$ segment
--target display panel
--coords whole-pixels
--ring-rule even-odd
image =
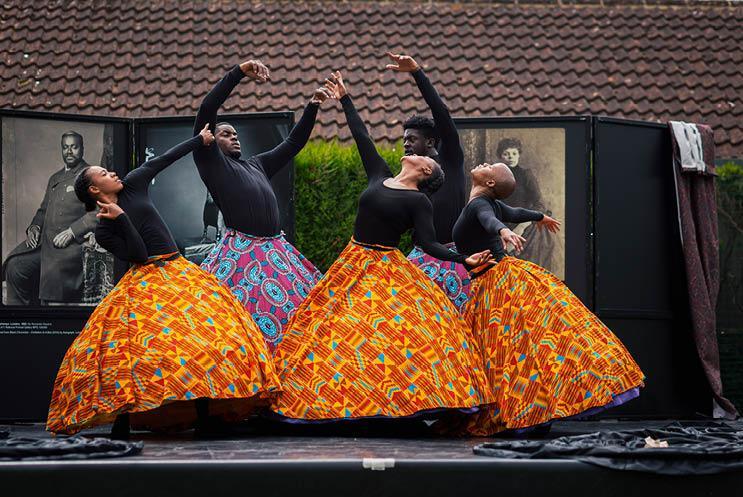
[[[41,308],[96,305],[110,290],[115,282],[113,257],[96,243],[94,233],[97,221],[95,212],[87,212],[75,194],[74,183],[79,172],[90,165],[99,165],[123,173],[128,167],[128,123],[97,120],[71,119],[20,114],[2,116],[2,253],[3,275],[2,303],[6,306]]]

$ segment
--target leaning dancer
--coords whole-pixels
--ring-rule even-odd
[[[353,239],[299,308],[277,348],[276,362],[284,389],[276,412],[286,418],[304,421],[334,420],[380,416],[397,418],[449,409],[470,411],[490,402],[486,383],[463,322],[440,289],[396,249],[402,234],[414,227],[423,250],[439,258],[477,266],[490,260],[487,251],[469,257],[453,252],[436,242],[428,193],[436,190],[444,178],[440,166],[428,157],[413,155],[402,157],[402,172],[395,178],[377,151],[344,86],[339,72],[326,84],[341,101],[368,177],[368,187],[360,196]]]
[[[540,228],[555,232],[559,229],[559,222],[539,212],[508,206],[500,200],[511,194],[516,184],[513,174],[505,164],[481,164],[472,170],[472,189],[469,202],[456,223],[453,233],[458,249],[470,252],[490,250],[498,263],[473,274],[471,297],[464,311],[464,317],[477,342],[489,383],[497,400],[494,408],[483,410],[472,418],[465,431],[470,435],[488,435],[507,430],[516,430],[542,425],[556,419],[588,414],[621,404],[638,396],[645,376],[622,343],[560,280],[544,269],[530,262],[505,256],[504,245],[510,242],[519,251],[525,240],[508,229],[504,223],[534,222]]]
[[[448,109],[422,69],[412,57],[388,53],[393,63],[386,68],[394,71],[411,73],[424,99],[430,108],[433,119],[423,116],[415,115],[403,123],[404,132],[403,141],[405,154],[423,155],[433,158],[441,165],[446,177],[445,181],[441,188],[431,196],[433,207],[433,220],[438,242],[443,244],[456,251],[452,238],[452,228],[466,202],[466,194],[464,164],[464,156],[457,129]],[[422,250],[414,234],[415,247],[408,255],[408,259],[421,268],[446,294],[460,311],[468,299],[470,282],[466,267],[453,261],[438,259]]]
[[[269,404],[278,392],[278,380],[260,331],[230,292],[211,275],[181,257],[172,236],[149,197],[148,187],[155,175],[180,158],[214,139],[206,125],[200,134],[142,165],[120,180],[116,174],[98,166],[89,167],[80,172],[75,183],[76,196],[91,210],[98,204],[100,222],[95,232],[97,241],[118,258],[134,264],[94,311],[83,330],[67,351],[55,381],[46,429],[59,433],[74,433],[82,429],[115,421],[113,436],[127,437],[129,422],[137,426],[170,431],[191,427],[198,420],[197,429],[212,429],[206,423],[209,416],[230,420],[244,419],[255,407]]]
[[[280,227],[279,206],[269,179],[279,171],[304,147],[312,131],[319,106],[328,96],[325,89],[318,89],[306,107],[301,118],[284,141],[272,150],[245,159],[241,158],[241,149],[237,131],[229,123],[217,122],[216,127],[216,145],[201,148],[194,152],[194,159],[202,179],[223,215],[227,229],[223,237],[202,264],[202,268],[215,275],[220,282],[230,288],[259,326],[271,351],[280,339],[283,330],[309,291],[321,277],[314,265],[303,256],[285,239]],[[206,123],[215,123],[218,110],[238,83],[246,76],[258,82],[268,81],[270,77],[268,69],[258,61],[247,61],[233,68],[204,98],[197,115],[194,130],[195,135]]]

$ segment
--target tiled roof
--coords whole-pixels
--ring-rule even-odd
[[[401,119],[426,109],[410,76],[383,71],[387,49],[413,55],[424,67],[455,116],[600,114],[646,120],[680,119],[708,123],[715,128],[719,157],[743,156],[743,51],[740,47],[743,24],[743,5],[724,6],[724,2],[704,2],[669,7],[646,6],[651,0],[561,0],[558,5],[550,0],[488,3],[366,3],[130,2],[33,2],[9,0],[0,8],[0,107],[129,117],[193,115],[203,95],[232,65],[246,58],[260,58],[272,69],[273,82],[262,85],[243,83],[224,107],[225,112],[299,110],[331,69],[343,69],[351,93],[377,140],[399,138]],[[339,104],[321,110],[316,133],[326,138],[349,137]],[[671,4],[689,4],[689,0],[672,0]]]

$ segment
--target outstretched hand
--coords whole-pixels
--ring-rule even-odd
[[[556,233],[560,230],[561,222],[545,214],[541,221],[536,222],[538,228],[547,230],[552,233]]]
[[[244,74],[248,77],[261,83],[270,80],[270,71],[265,65],[258,60],[249,60],[240,64],[240,68]]]
[[[518,255],[523,249],[523,244],[527,241],[522,236],[518,235],[511,230],[507,228],[500,230],[500,235],[504,250],[507,249],[508,244],[511,244]]]
[[[210,124],[206,123],[203,129],[199,133],[202,139],[203,146],[208,146],[214,142],[215,138],[213,134],[209,128]]]
[[[465,263],[472,268],[482,266],[480,265],[487,264],[492,265],[498,262],[494,260],[489,249],[484,251],[473,254],[466,259]]]
[[[325,86],[317,88],[314,93],[312,99],[311,97],[310,103],[319,105],[326,100],[334,98],[333,92]]]
[[[340,100],[344,96],[347,94],[347,89],[343,80],[342,75],[340,71],[336,71],[331,73],[330,77],[325,80],[325,86],[331,93],[333,98]]]
[[[99,219],[106,219],[113,220],[119,217],[124,212],[118,204],[114,203],[105,203],[97,200],[97,204],[99,208],[99,212],[95,215]]]
[[[391,59],[393,63],[386,65],[386,69],[395,71],[400,72],[414,72],[421,68],[412,57],[398,54],[394,54],[390,52],[386,52],[385,56],[386,55]]]

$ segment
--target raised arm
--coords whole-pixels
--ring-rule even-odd
[[[234,89],[245,76],[259,82],[264,82],[270,80],[270,74],[266,66],[256,60],[249,60],[231,69],[212,89],[206,96],[200,105],[194,125],[194,135],[198,135],[205,125],[209,125],[211,131],[214,132],[217,119],[218,111]],[[195,155],[197,166],[204,161],[220,158],[221,152],[218,147],[214,145],[199,150]]]
[[[476,198],[471,202],[475,210],[476,216],[482,227],[489,233],[493,235],[499,235],[501,230],[508,229],[505,225],[496,215],[491,204],[484,199]]]
[[[181,158],[205,144],[214,140],[213,136],[206,125],[201,133],[179,144],[160,155],[144,163],[134,170],[127,174],[123,181],[129,186],[135,188],[146,188],[152,179],[160,172]]]
[[[442,165],[448,180],[454,176],[459,175],[464,176],[464,155],[456,126],[448,109],[422,69],[412,57],[403,55],[393,54],[387,51],[387,55],[393,63],[387,65],[387,69],[399,72],[407,72],[411,73],[424,99],[431,111],[437,133],[440,139],[439,152],[442,158]]]
[[[544,214],[540,212],[528,209],[511,207],[501,201],[496,200],[500,207],[502,220],[503,222],[514,223],[520,223],[534,221],[540,221],[544,218]]]
[[[334,97],[341,101],[348,124],[356,144],[369,181],[370,182],[383,178],[392,177],[392,173],[388,165],[378,152],[371,138],[363,121],[360,117],[354,105],[352,100],[348,94],[340,72],[337,71],[331,75],[331,79],[326,80],[326,85],[331,91]]]
[[[325,88],[319,88],[315,92],[312,98],[305,108],[301,118],[298,123],[294,126],[286,139],[272,150],[262,153],[257,156],[267,176],[271,178],[299,153],[308,141],[315,123],[319,105],[324,101],[331,96],[329,90]]]
[[[101,220],[95,231],[96,241],[104,248],[121,260],[137,263],[143,263],[147,261],[148,255],[145,243],[127,215],[115,204],[103,204],[99,202],[100,210],[97,216]]]

